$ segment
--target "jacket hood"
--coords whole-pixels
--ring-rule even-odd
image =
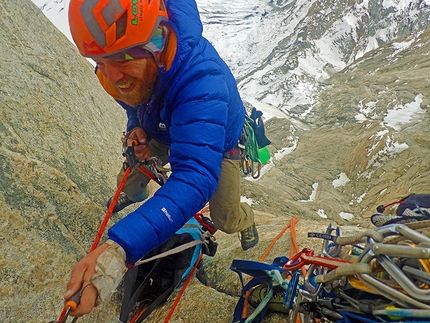
[[[193,48],[197,46],[202,36],[203,26],[201,22],[196,2],[193,0],[169,0],[165,1],[169,17],[169,22],[176,34],[177,40],[177,50],[172,67],[173,71],[177,65],[178,67],[178,61],[183,61],[192,52]]]

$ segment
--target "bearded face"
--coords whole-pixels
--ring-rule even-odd
[[[105,76],[117,92],[122,101],[131,106],[136,106],[142,104],[147,103],[153,92],[158,76],[158,66],[153,58],[145,58],[129,60],[115,60],[103,58],[95,60],[101,73]]]

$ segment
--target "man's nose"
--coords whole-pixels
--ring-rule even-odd
[[[107,62],[105,65],[105,70],[106,76],[111,83],[115,83],[120,80],[124,77],[124,73],[121,70],[120,66],[114,62]]]

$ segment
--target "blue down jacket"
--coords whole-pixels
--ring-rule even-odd
[[[178,40],[177,51],[171,67],[168,71],[162,70],[154,95],[148,104],[134,108],[121,104],[127,110],[128,120],[127,131],[139,125],[144,128],[150,137],[162,143],[170,146],[170,164],[172,171],[170,178],[156,193],[136,210],[112,226],[108,233],[109,238],[115,241],[123,247],[127,255],[127,263],[133,263],[169,238],[206,204],[217,188],[223,154],[236,145],[242,129],[245,111],[232,73],[213,47],[202,35],[202,25],[195,0],[167,0],[166,5],[169,15],[169,20],[176,33]]]

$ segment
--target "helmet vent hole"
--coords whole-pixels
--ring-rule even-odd
[[[165,5],[163,0],[160,0],[159,6],[159,10],[162,11],[166,11]]]
[[[126,31],[127,21],[127,13],[126,10],[116,22],[116,38],[117,40],[125,35]]]

